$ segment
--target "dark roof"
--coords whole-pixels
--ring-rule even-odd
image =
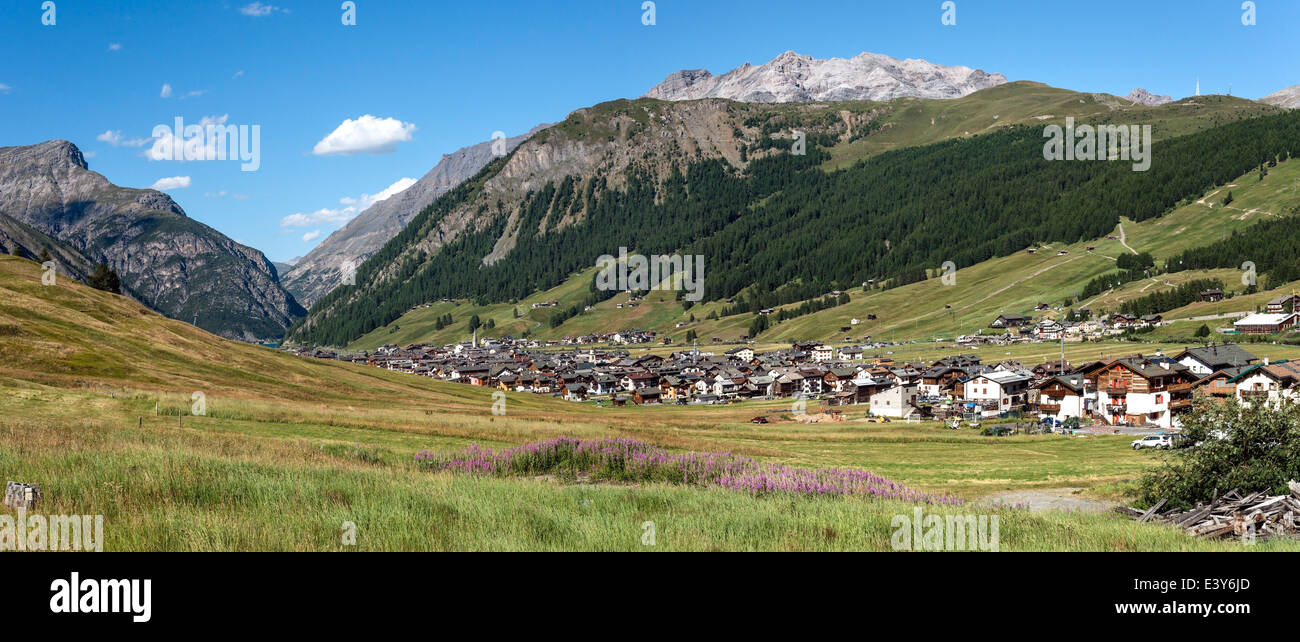
[[[1204,363],[1214,370],[1248,365],[1260,359],[1255,355],[1234,344],[1223,344],[1188,349],[1176,357],[1179,361],[1186,356],[1191,356]]]

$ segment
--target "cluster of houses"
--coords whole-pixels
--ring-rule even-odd
[[[1235,398],[1244,403],[1300,401],[1300,362],[1269,362],[1233,344],[1189,348],[1171,357],[1160,353],[1105,359],[1081,365],[1052,361],[1031,367],[1013,361],[985,364],[975,353],[946,357],[932,363],[897,363],[887,356],[866,356],[861,346],[832,347],[821,343],[794,343],[790,348],[761,354],[743,345],[718,354],[689,349],[667,355],[632,356],[627,350],[586,348],[541,350],[532,342],[508,338],[498,340],[474,341],[445,346],[383,346],[372,353],[345,355],[299,348],[301,356],[344,360],[457,383],[611,404],[724,403],[754,399],[818,399],[828,405],[868,405],[870,414],[899,418],[990,417],[1017,412],[1064,423],[1073,417],[1109,426],[1176,428],[1179,414],[1191,409],[1197,391],[1212,399]]]
[[[1002,314],[990,323],[989,328],[1005,332],[995,335],[983,334],[959,337],[958,342],[965,345],[988,344],[1005,345],[1015,343],[1049,341],[1083,342],[1123,334],[1130,330],[1164,325],[1163,315],[1157,314],[1138,316],[1121,313],[1115,313],[1103,318],[1093,318],[1089,310],[1083,309],[1078,312],[1085,320],[1071,321],[1046,318],[1036,321],[1032,317],[1018,314]],[[1039,304],[1039,310],[1047,309],[1047,304]]]
[[[1162,315],[1154,314],[1139,316],[1120,312],[1093,319],[1090,310],[1081,309],[1078,315],[1087,320],[1069,321],[1046,318],[1036,321],[1033,317],[1017,314],[1002,314],[990,323],[989,328],[1005,332],[992,335],[984,334],[959,337],[958,343],[965,345],[992,344],[1002,345],[1027,342],[1052,341],[1080,342],[1124,334],[1129,331],[1162,326],[1165,322]],[[1248,315],[1234,322],[1233,332],[1241,334],[1274,334],[1287,332],[1300,324],[1300,295],[1283,295],[1268,302],[1261,313]],[[1203,301],[1221,301],[1224,295],[1221,289],[1212,289],[1200,293]],[[1039,303],[1038,310],[1049,309],[1047,304]]]

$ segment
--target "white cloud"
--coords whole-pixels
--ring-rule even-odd
[[[281,227],[295,227],[299,228],[322,224],[336,226],[345,223],[355,216],[355,212],[350,208],[335,209],[324,208],[308,213],[297,213],[284,217],[281,221]]]
[[[417,179],[407,178],[400,179],[377,194],[362,194],[359,198],[343,197],[339,203],[346,206],[341,208],[324,208],[308,213],[297,213],[284,217],[281,221],[281,227],[292,228],[302,228],[323,225],[334,227],[340,227],[371,206],[403,191],[415,183]]]
[[[222,190],[218,192],[205,192],[204,195],[205,198],[218,198],[226,196],[228,192],[226,190]]]
[[[263,17],[269,15],[274,12],[280,12],[286,14],[291,12],[287,9],[255,1],[239,9],[240,13],[248,16],[257,17]]]
[[[121,130],[108,130],[97,136],[96,140],[107,143],[115,147],[123,146],[132,147],[140,147],[150,143],[154,140],[150,138],[134,138],[128,139],[124,138]]]
[[[201,96],[206,93],[206,90],[193,90],[188,92],[180,98],[182,99]]]
[[[8,94],[12,89],[12,87],[4,83],[0,83],[0,93]]]
[[[217,136],[210,137],[206,136],[184,139],[184,132],[167,131],[163,136],[152,139],[152,145],[144,154],[150,161],[174,160],[178,158],[174,152],[178,138],[181,151],[179,159],[201,161],[218,160]],[[229,114],[220,116],[206,116],[200,119],[199,126],[205,133],[209,126],[225,125]]]
[[[363,211],[375,203],[385,200],[404,191],[418,181],[414,178],[404,177],[394,183],[377,194],[372,196],[365,194],[362,195],[360,201],[362,204],[358,211]]]
[[[151,185],[151,189],[162,191],[186,188],[190,187],[192,183],[190,176],[174,176],[160,179]]]
[[[355,120],[347,119],[313,147],[313,154],[320,156],[329,155],[349,155],[366,153],[375,154],[392,152],[398,143],[412,141],[412,133],[417,129],[415,125],[391,118],[377,118],[367,114]]]
[[[318,229],[311,232],[309,232],[303,235],[302,240],[304,242],[309,242],[319,237],[322,232]]]
[[[232,79],[236,79],[244,75],[244,70],[238,70],[232,77]]]
[[[119,43],[110,43],[108,46],[108,51],[120,51],[123,46]]]
[[[160,95],[161,98],[169,98],[173,95],[173,91],[170,84],[164,83],[161,88]]]
[[[82,156],[86,159],[90,159],[95,157],[97,153],[93,149],[88,151],[83,151]]]

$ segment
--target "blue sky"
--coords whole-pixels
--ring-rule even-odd
[[[419,178],[445,154],[501,131],[514,136],[541,122],[557,122],[574,109],[615,98],[639,96],[674,70],[703,67],[719,74],[745,62],[761,64],[789,49],[820,58],[852,56],[863,51],[969,66],[1070,89],[1125,94],[1136,86],[1176,97],[1190,96],[1199,75],[1203,93],[1225,93],[1254,98],[1300,83],[1300,1],[1257,0],[1257,25],[1242,26],[1242,0],[1121,1],[1117,0],[957,0],[957,26],[941,25],[942,0],[773,1],[657,0],[655,26],[642,25],[642,0],[523,1],[356,0],[356,26],[342,26],[341,0],[203,1],[55,0],[55,25],[42,25],[42,0],[0,0],[0,146],[30,144],[54,138],[70,139],[89,155],[90,166],[121,186],[146,187],[168,177],[189,177],[189,187],[165,189],[191,216],[281,261],[304,254],[331,232],[364,201],[404,178]],[[238,162],[150,161],[141,140],[179,116],[187,123],[224,116],[227,124],[261,126],[261,168],[243,173]],[[316,155],[313,149],[346,121],[369,115],[380,133],[399,140],[384,148],[343,155]],[[356,136],[341,136],[346,149],[357,150]]]

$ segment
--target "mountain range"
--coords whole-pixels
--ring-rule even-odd
[[[903,97],[954,98],[1008,82],[1002,74],[992,74],[962,66],[947,67],[916,59],[899,60],[888,56],[864,52],[851,58],[818,59],[788,51],[759,67],[747,63],[720,76],[703,69],[677,71],[646,93],[644,97],[675,101],[708,98],[723,98],[744,102],[774,103],[818,101],[887,100]]]
[[[554,253],[556,271],[575,249],[554,245],[606,213],[628,208],[642,189],[657,193],[675,183],[691,184],[690,171],[714,171],[741,176],[772,168],[809,177],[803,164],[774,160],[790,149],[791,131],[805,132],[825,169],[843,168],[890,150],[988,134],[1019,124],[1035,125],[1072,115],[1101,122],[1156,122],[1159,138],[1267,114],[1265,106],[1300,107],[1300,85],[1253,102],[1207,97],[1188,103],[1134,88],[1123,100],[1104,94],[1082,94],[1026,82],[1010,83],[1000,74],[867,53],[824,60],[787,52],[760,66],[746,64],[716,77],[706,70],[677,71],[636,101],[618,100],[576,110],[557,125],[540,125],[519,136],[476,144],[445,155],[416,184],[366,209],[305,256],[280,265],[190,218],[166,193],[118,187],[90,169],[77,147],[65,141],[0,149],[0,250],[34,257],[43,249],[53,254],[62,274],[84,280],[97,263],[104,262],[121,275],[124,293],[161,312],[231,338],[258,340],[278,338],[308,313],[303,307],[325,303],[295,328],[300,340],[321,324],[359,329],[339,316],[357,316],[356,306],[384,307],[379,291],[416,304],[426,298],[419,288],[456,296],[503,296],[517,300],[565,278],[561,272],[539,281],[536,274],[516,275],[513,286],[469,286],[478,270],[503,264],[499,271],[521,270]],[[627,231],[645,248],[654,245],[652,230]],[[421,270],[445,275],[436,286],[414,280]],[[392,319],[394,311],[386,308],[362,326]],[[338,288],[356,270],[363,287]],[[726,295],[740,290],[729,283]]]
[[[756,67],[747,64],[722,76],[711,76],[704,70],[678,72],[651,90],[646,96],[672,101],[706,98],[725,98],[747,102],[795,102],[829,100],[883,100],[904,96],[951,98],[1008,82],[1001,74],[991,74],[963,67],[946,67],[921,60],[900,60],[867,52],[850,59],[819,60],[788,51],[767,64]],[[349,272],[372,255],[407,224],[415,214],[486,166],[495,157],[490,140],[448,154],[418,182],[400,193],[368,208],[283,273],[284,285],[308,308],[339,284]],[[542,124],[519,136],[506,139],[506,153],[550,125]]]
[[[118,274],[125,294],[172,318],[195,322],[198,326],[222,336],[249,341],[274,339],[306,312],[280,284],[276,268],[257,250],[238,243],[190,217],[167,195],[154,189],[131,189],[111,184],[103,175],[91,171],[81,151],[69,141],[55,140],[34,145],[0,148],[0,239],[7,251],[35,257],[45,248],[57,261],[59,274],[81,279],[98,263],[104,263]]]
[[[1113,229],[1115,206],[1095,202],[1106,189],[1082,187],[1117,180],[1132,188],[1128,167],[1041,163],[1042,126],[1076,116],[1097,123],[1154,123],[1157,141],[1279,112],[1276,108],[1236,98],[1212,96],[1149,107],[1104,94],[1087,94],[1020,82],[998,85],[956,100],[901,99],[807,104],[740,102],[716,98],[670,102],[652,98],[613,101],[575,111],[433,203],[358,270],[356,286],[339,288],[319,301],[289,339],[314,344],[342,345],[438,298],[469,299],[479,304],[518,301],[559,284],[624,245],[646,255],[679,252],[709,256],[706,302],[733,297],[753,286],[778,305],[874,278],[915,279],[932,252],[945,248],[959,267],[1023,248],[1036,239],[1074,240]],[[1033,194],[1037,209],[1023,211],[1021,223],[994,223],[1016,208],[1002,208],[980,222],[966,220],[966,241],[949,238],[956,223],[917,222],[951,209],[928,199],[954,189],[930,184],[941,166],[954,183],[992,190],[982,175],[1012,172],[1025,184],[1014,201],[1028,207],[1024,194]],[[1182,184],[1206,175],[1166,176],[1161,183],[1146,174],[1127,208],[1155,212],[1203,187]],[[965,194],[960,214],[968,218],[998,195]],[[593,290],[591,300],[547,318],[553,328],[602,300]],[[806,154],[792,154],[792,131],[806,135]],[[1039,219],[1056,208],[1075,207],[1075,217]],[[825,171],[827,165],[851,168],[848,173]],[[512,323],[512,332],[539,329]],[[1240,175],[1235,156],[1227,170]],[[1022,168],[1013,164],[1038,159]]]

